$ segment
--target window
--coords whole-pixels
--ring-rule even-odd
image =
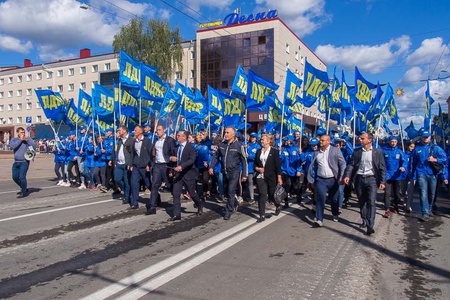
[[[8,111],[12,111],[13,109],[13,104],[8,104]]]
[[[16,119],[16,123],[21,124],[22,122],[22,117],[17,117]]]
[[[4,105],[0,105],[0,112],[3,112],[4,110]]]
[[[46,71],[46,77],[47,79],[51,79],[53,76],[53,72],[51,71]]]
[[[191,51],[191,56],[190,57],[191,59],[195,59],[196,58],[196,54],[195,51]]]
[[[4,92],[0,92],[0,99],[4,98]]]
[[[21,97],[22,95],[22,91],[20,88],[19,91],[18,89],[16,93],[17,97]]]
[[[2,78],[0,78],[0,85],[4,85],[4,79]]]
[[[74,89],[74,84],[72,83],[70,84],[68,84],[68,91],[73,91]]]
[[[30,88],[26,90],[26,94],[27,96],[31,96],[32,92],[32,89]]]
[[[17,76],[17,83],[21,83],[22,81],[22,75],[18,75],[20,76]]]
[[[31,110],[32,108],[32,103],[28,102],[26,104],[26,108],[27,110]]]
[[[11,117],[9,117],[7,122],[8,124],[12,124],[13,122],[13,118]]]
[[[57,77],[62,77],[63,75],[63,70],[58,70],[57,73]]]
[[[295,60],[297,60],[298,62],[299,56],[299,52],[297,51],[295,51]]]
[[[182,72],[179,71],[175,73],[175,79],[177,80],[181,80],[182,78]]]
[[[52,90],[54,88],[52,86],[48,86],[47,88],[48,90]]]
[[[63,92],[63,85],[58,85],[57,88],[57,92]]]
[[[195,70],[191,70],[190,73],[190,78],[195,78]]]
[[[286,53],[290,53],[290,50],[289,43],[286,43]]]
[[[36,119],[36,123],[41,123],[42,122],[42,118],[39,114],[37,117],[36,115],[35,121]]]
[[[68,71],[68,75],[70,76],[73,76],[74,74],[74,68],[70,68]]]
[[[221,83],[222,90],[223,89],[228,89],[228,81],[227,80],[223,80]]]
[[[80,85],[80,89],[85,90],[86,88],[86,82],[81,82]]]
[[[11,98],[13,95],[13,91],[8,91],[8,98]]]
[[[17,103],[16,108],[18,110],[22,110],[22,103]]]
[[[36,90],[41,90],[42,88],[41,87],[37,87]]]
[[[42,78],[42,73],[40,72],[36,74],[36,80],[41,80]]]
[[[32,80],[32,75],[31,74],[27,74],[27,82],[33,81]]]
[[[80,68],[80,74],[85,74],[86,72],[86,68],[87,67],[83,66],[81,67]]]
[[[289,69],[290,65],[290,63],[288,62],[286,62],[286,68]]]
[[[301,64],[304,64],[304,59],[302,55],[300,60],[301,62]]]
[[[105,72],[106,71],[111,69],[111,64],[109,63],[105,63],[104,68]]]
[[[92,73],[94,73],[98,72],[98,65],[92,65]]]
[[[41,107],[39,102],[36,102],[36,108],[38,109],[42,108]]]
[[[246,47],[250,46],[251,42],[250,38],[244,38],[243,41],[243,46]]]
[[[13,82],[13,77],[8,77],[8,84],[12,84]]]
[[[264,44],[266,44],[266,36],[259,36],[258,39],[258,43],[259,45]]]

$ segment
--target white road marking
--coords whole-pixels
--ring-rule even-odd
[[[30,217],[34,216],[39,215],[56,212],[71,209],[76,208],[93,205],[110,202],[114,201],[118,201],[115,199],[107,199],[109,200],[105,200],[94,202],[82,204],[71,206],[53,209],[44,211],[27,214],[18,216],[11,217],[3,219],[0,219],[0,222],[3,222],[13,220]]]
[[[19,188],[18,190],[8,191],[6,191],[0,192],[0,195],[3,194],[16,193],[20,191]],[[60,186],[58,186],[54,185],[56,186],[41,187],[38,189],[47,189],[60,188]],[[32,187],[31,188],[32,190]]]
[[[133,285],[137,285],[138,287],[119,297],[114,299],[137,299],[144,296],[150,292],[181,275],[229,248],[251,235],[281,218],[284,214],[267,219],[262,223],[256,224],[254,218],[239,224],[228,230],[221,233],[181,252],[145,269],[123,279],[83,298],[81,300],[94,299],[105,299],[117,294]],[[165,272],[156,277],[145,282],[141,282],[146,279],[167,269],[169,269]],[[192,258],[179,265],[178,264],[191,257]],[[170,269],[169,268],[177,264],[177,267]],[[198,254],[200,252],[206,250],[204,253]],[[210,249],[206,249],[212,246]]]

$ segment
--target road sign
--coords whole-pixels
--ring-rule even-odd
[[[26,123],[27,125],[31,125],[32,123],[32,117],[30,116],[26,116]]]
[[[31,130],[31,126],[28,126],[27,129],[28,132],[32,131]]]

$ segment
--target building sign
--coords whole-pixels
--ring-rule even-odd
[[[225,17],[223,21],[218,21],[206,23],[203,23],[198,26],[201,28],[206,28],[222,26],[223,25],[228,26],[236,24],[251,23],[249,22],[259,21],[267,19],[275,19],[278,15],[276,10],[270,10],[267,12],[262,12],[254,14],[244,15],[240,15],[237,12],[231,13]]]
[[[246,15],[240,15],[237,13],[232,13],[226,16],[223,23],[227,26],[239,23],[239,24],[246,23],[263,20],[266,19],[272,19],[277,17],[277,10],[270,10],[266,13],[267,12],[262,12],[254,14]]]

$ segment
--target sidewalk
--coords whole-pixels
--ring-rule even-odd
[[[27,179],[40,178],[48,178],[50,179],[56,177],[54,173],[54,164],[53,162],[54,158],[54,154],[40,154],[38,153],[35,158],[31,163],[27,175]],[[0,151],[0,170],[2,170],[0,173],[0,181],[11,180],[11,168],[14,161],[12,152]]]

